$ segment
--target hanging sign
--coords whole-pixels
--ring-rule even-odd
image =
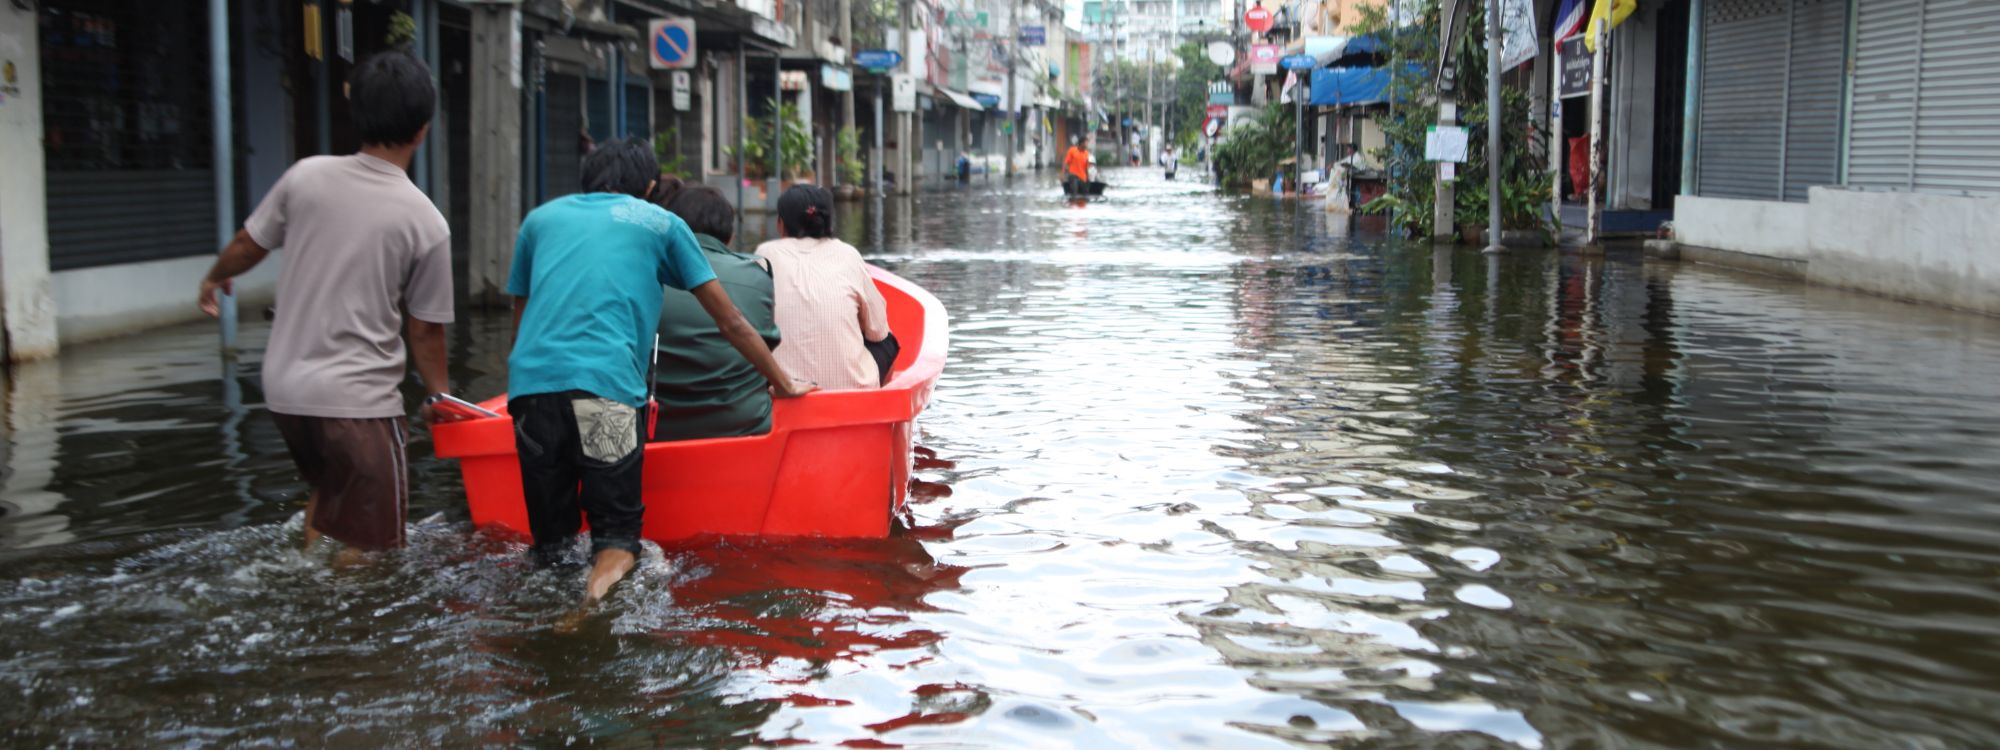
[[[830,64],[822,64],[821,71],[821,80],[824,87],[831,91],[848,91],[852,89],[852,78],[851,71],[844,67]]]
[[[1287,70],[1294,70],[1309,69],[1316,66],[1318,60],[1315,56],[1307,54],[1297,54],[1281,58],[1280,65]]]
[[[1257,44],[1251,46],[1251,73],[1258,75],[1270,75],[1277,73],[1280,54],[1280,46],[1273,44]]]
[[[877,73],[893,68],[902,62],[903,56],[898,52],[893,50],[872,49],[860,51],[854,55],[854,63]]]
[[[1244,15],[1245,25],[1254,32],[1262,34],[1268,31],[1273,25],[1273,16],[1271,12],[1263,7],[1260,0],[1257,4],[1248,9]]]
[[[695,36],[695,22],[693,18],[673,17],[650,21],[649,45],[650,66],[655,69],[684,69],[693,67],[696,63]]]
[[[1536,56],[1539,44],[1536,34],[1534,10],[1529,0],[1501,0],[1502,56],[1502,71],[1512,70]]]
[[[684,70],[675,70],[670,74],[671,86],[671,100],[674,110],[684,112],[691,109],[691,72]]]
[[[1034,47],[1041,47],[1046,45],[1046,26],[1022,26],[1020,32],[1020,42],[1023,46]]]

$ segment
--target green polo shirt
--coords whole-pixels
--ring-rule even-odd
[[[770,431],[772,402],[766,379],[729,343],[692,293],[667,288],[659,326],[658,368],[653,388],[661,409],[654,439],[664,441],[762,434]],[[719,281],[741,313],[774,350],[780,343],[780,333],[775,323],[772,275],[755,256],[733,251],[711,235],[696,234],[697,243]]]

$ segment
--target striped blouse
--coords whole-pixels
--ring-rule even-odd
[[[809,380],[826,390],[879,388],[879,370],[862,342],[883,340],[889,333],[884,300],[866,271],[865,263],[855,248],[837,239],[785,238],[764,242],[755,253],[771,262],[775,297],[775,319],[783,341],[773,355],[791,377]]]

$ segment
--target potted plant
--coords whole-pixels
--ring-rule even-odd
[[[835,151],[837,175],[841,184],[835,190],[836,197],[845,200],[854,200],[866,192],[861,184],[865,176],[864,164],[859,157],[859,136],[854,128],[842,128],[836,135]]]

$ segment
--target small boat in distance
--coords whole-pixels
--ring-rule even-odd
[[[886,302],[889,325],[902,345],[886,385],[878,390],[824,391],[774,402],[771,433],[753,436],[647,443],[643,483],[645,514],[642,536],[658,542],[708,535],[847,538],[884,537],[906,498],[912,476],[914,421],[927,405],[944,366],[948,340],[946,314],[937,299],[919,286],[871,265],[868,270]],[[432,430],[436,456],[458,460],[473,524],[529,534],[513,431],[504,394],[480,404],[502,417],[437,424]]]

